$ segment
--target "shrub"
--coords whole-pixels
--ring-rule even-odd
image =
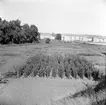
[[[92,76],[95,81],[99,80],[99,73],[100,75],[99,70],[93,70],[92,75]]]
[[[49,43],[48,44],[50,43],[50,39],[48,37],[45,41],[45,43]]]

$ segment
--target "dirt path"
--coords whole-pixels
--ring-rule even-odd
[[[61,99],[69,95],[75,94],[74,93],[84,89],[85,88],[86,88],[84,84],[81,82],[84,80],[78,79],[80,80],[70,79],[72,80],[64,79],[55,79],[39,78],[34,78],[28,77],[30,78],[25,78],[15,79],[8,84],[7,86],[2,89],[2,93],[0,95],[0,102],[7,102],[8,104],[9,105],[51,105],[51,102],[53,102]],[[93,82],[91,81],[85,81],[91,83]]]

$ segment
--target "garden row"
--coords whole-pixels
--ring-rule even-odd
[[[97,71],[93,64],[88,61],[84,58],[77,55],[69,55],[71,54],[64,55],[56,53],[52,55],[48,55],[43,53],[39,53],[35,55],[36,56],[31,57],[27,60],[26,64],[20,67],[15,69],[14,72],[9,72],[5,75],[8,76],[13,74],[18,76],[16,77],[20,77],[22,76],[26,77],[30,76],[35,77],[35,76],[44,77],[52,77],[56,78],[54,77],[67,78],[81,78],[83,79],[85,77],[89,79],[93,78],[94,79],[98,79],[100,75],[98,69]]]

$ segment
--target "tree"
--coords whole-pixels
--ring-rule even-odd
[[[1,43],[4,44],[8,44],[9,40],[8,32],[9,30],[9,25],[8,21],[4,20],[2,21],[1,19],[0,24],[0,30],[2,34],[1,37]]]
[[[20,38],[22,29],[20,20],[13,20],[9,22],[10,26],[10,36],[9,34],[10,38],[10,42],[19,44],[20,42],[20,40],[21,36]]]
[[[0,43],[1,43],[3,39],[2,40],[3,36],[3,33],[0,29]]]
[[[56,34],[55,40],[56,39],[57,40],[61,40],[61,34]]]
[[[34,42],[34,41],[38,42],[40,38],[40,33],[38,32],[38,28],[34,25],[29,26],[28,24],[21,25],[21,21],[17,19],[17,20],[8,21],[4,20],[3,21],[0,17],[0,43],[3,44],[14,43],[18,44],[27,42],[30,43]]]
[[[40,34],[39,35],[38,28],[34,25],[29,26],[28,24],[24,24],[22,27],[23,31],[23,35],[25,35],[25,38],[26,42],[31,43],[35,41],[37,41],[38,42]]]
[[[1,20],[0,23],[0,30],[2,34],[2,35],[0,43],[4,44],[13,43],[13,39],[17,38],[17,33],[19,36],[19,34],[21,30],[21,24],[20,26],[21,22],[18,20],[9,21],[9,22],[5,20]]]
[[[38,41],[37,37],[39,34],[38,33],[38,29],[35,25],[31,25],[30,27],[30,31],[31,37],[32,42],[37,41]]]
[[[22,33],[23,35],[21,36],[24,36],[25,43],[26,41],[27,43],[30,42],[31,37],[30,39],[31,35],[30,37],[30,26],[28,24],[24,24],[22,27]]]

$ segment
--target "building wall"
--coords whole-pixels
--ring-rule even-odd
[[[41,34],[40,37],[42,39],[48,38],[51,39],[55,39],[55,37],[51,35],[45,35]]]
[[[61,40],[64,41],[65,41],[65,35],[61,35]]]
[[[101,37],[100,42],[104,42],[104,38],[103,40]]]
[[[70,36],[64,36],[64,41],[68,42],[72,40],[71,39]]]
[[[49,38],[49,36],[45,36],[41,35],[40,38],[42,39]]]
[[[106,39],[104,39],[105,44],[106,43]]]
[[[86,36],[76,36],[72,35],[74,36],[70,35],[66,35],[62,34],[61,40],[64,41],[69,42],[76,41],[80,41],[89,42],[89,41],[93,42],[97,42],[97,43],[101,42],[106,43],[106,37],[105,39],[103,38],[98,37],[94,36],[90,37]],[[41,39],[48,38],[49,38],[53,40],[55,39],[55,36],[54,36],[50,34],[41,34],[40,37]]]
[[[100,42],[100,39],[98,38],[94,38],[94,40],[92,41],[96,42]]]

